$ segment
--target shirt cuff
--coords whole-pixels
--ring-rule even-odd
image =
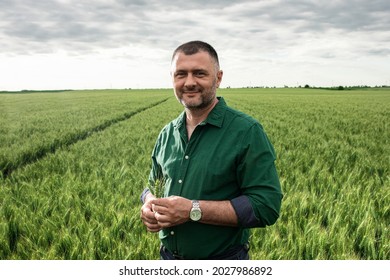
[[[231,203],[237,215],[240,226],[247,228],[255,227],[259,226],[260,222],[257,217],[256,217],[253,209],[252,206],[248,197],[244,195],[235,198],[231,200]]]
[[[141,202],[143,205],[145,201],[145,197],[150,193],[150,189],[149,188],[145,188],[142,193],[140,197]]]

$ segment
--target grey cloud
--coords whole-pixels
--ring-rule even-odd
[[[371,54],[371,55],[384,57],[389,56],[390,56],[390,48],[374,48],[367,51]]]
[[[100,4],[92,5],[95,2],[74,2],[71,6],[67,2],[43,1],[0,1],[0,21],[1,27],[0,36],[8,38],[8,40],[17,40],[24,43],[27,52],[32,50],[27,46],[39,42],[43,44],[47,44],[48,49],[57,47],[65,49],[71,47],[77,43],[95,44],[95,47],[101,46],[112,47],[117,43],[118,38],[126,37],[130,34],[137,34],[142,23],[142,18],[138,17],[143,13],[133,13],[126,10],[124,13],[122,8],[115,5]],[[0,42],[0,45],[4,52],[6,44]],[[24,48],[19,44],[18,49]]]
[[[219,43],[227,48],[269,49],[286,45],[297,44],[297,40],[313,34],[325,35],[329,28],[345,32],[380,31],[389,32],[390,28],[390,5],[388,0],[355,0],[343,1],[339,0],[319,1],[300,0],[294,1],[231,1],[217,0],[183,1],[176,0],[130,1],[123,0],[111,1],[70,1],[28,0],[22,1],[0,0],[0,39],[0,48],[2,52],[10,52],[14,51],[6,41],[15,41],[25,43],[18,46],[18,50],[32,51],[31,46],[36,47],[38,43],[46,44],[47,49],[58,48],[69,50],[97,48],[109,48],[127,45],[133,42],[153,47],[172,48],[176,42],[190,37],[221,38]],[[90,46],[83,48],[79,47],[84,44]],[[389,40],[383,37],[383,41]]]
[[[231,14],[239,18],[249,18],[258,20],[259,24],[266,22],[281,26],[288,24],[297,24],[298,30],[306,30],[316,32],[320,32],[330,27],[347,31],[351,31],[365,29],[374,29],[389,30],[390,17],[381,16],[390,13],[390,1],[382,0],[367,1],[363,0],[335,1],[316,1],[298,0],[296,1],[259,1],[250,5],[244,3],[241,5],[235,5],[236,10],[232,10]]]

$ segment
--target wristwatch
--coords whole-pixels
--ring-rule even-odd
[[[193,221],[198,221],[200,220],[202,216],[202,212],[200,208],[200,205],[198,200],[192,200],[192,208],[190,212],[190,219]]]

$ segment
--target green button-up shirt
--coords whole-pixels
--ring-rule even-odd
[[[160,238],[163,245],[172,252],[188,259],[204,259],[222,253],[233,246],[248,243],[249,227],[263,227],[273,224],[278,218],[281,204],[282,194],[276,169],[274,164],[275,158],[275,152],[261,125],[254,119],[242,113],[227,106],[223,98],[219,97],[219,101],[209,114],[206,120],[197,126],[188,141],[185,112],[163,128],[158,138],[152,154],[152,168],[149,179],[152,185],[157,176],[163,176],[165,183],[165,196],[177,195],[193,200],[230,200],[238,216],[239,226],[235,227],[219,226],[204,224],[200,222],[189,222],[170,228],[160,230]]]

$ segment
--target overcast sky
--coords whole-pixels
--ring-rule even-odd
[[[203,40],[214,46],[219,54],[221,67],[225,71],[221,87],[270,86],[296,86],[308,84],[312,86],[365,85],[390,85],[390,0],[259,0],[255,1],[205,0],[198,1],[156,0],[148,1],[132,0],[0,0],[0,90],[49,89],[141,88],[171,88],[170,61],[172,52],[179,44],[192,40]]]

